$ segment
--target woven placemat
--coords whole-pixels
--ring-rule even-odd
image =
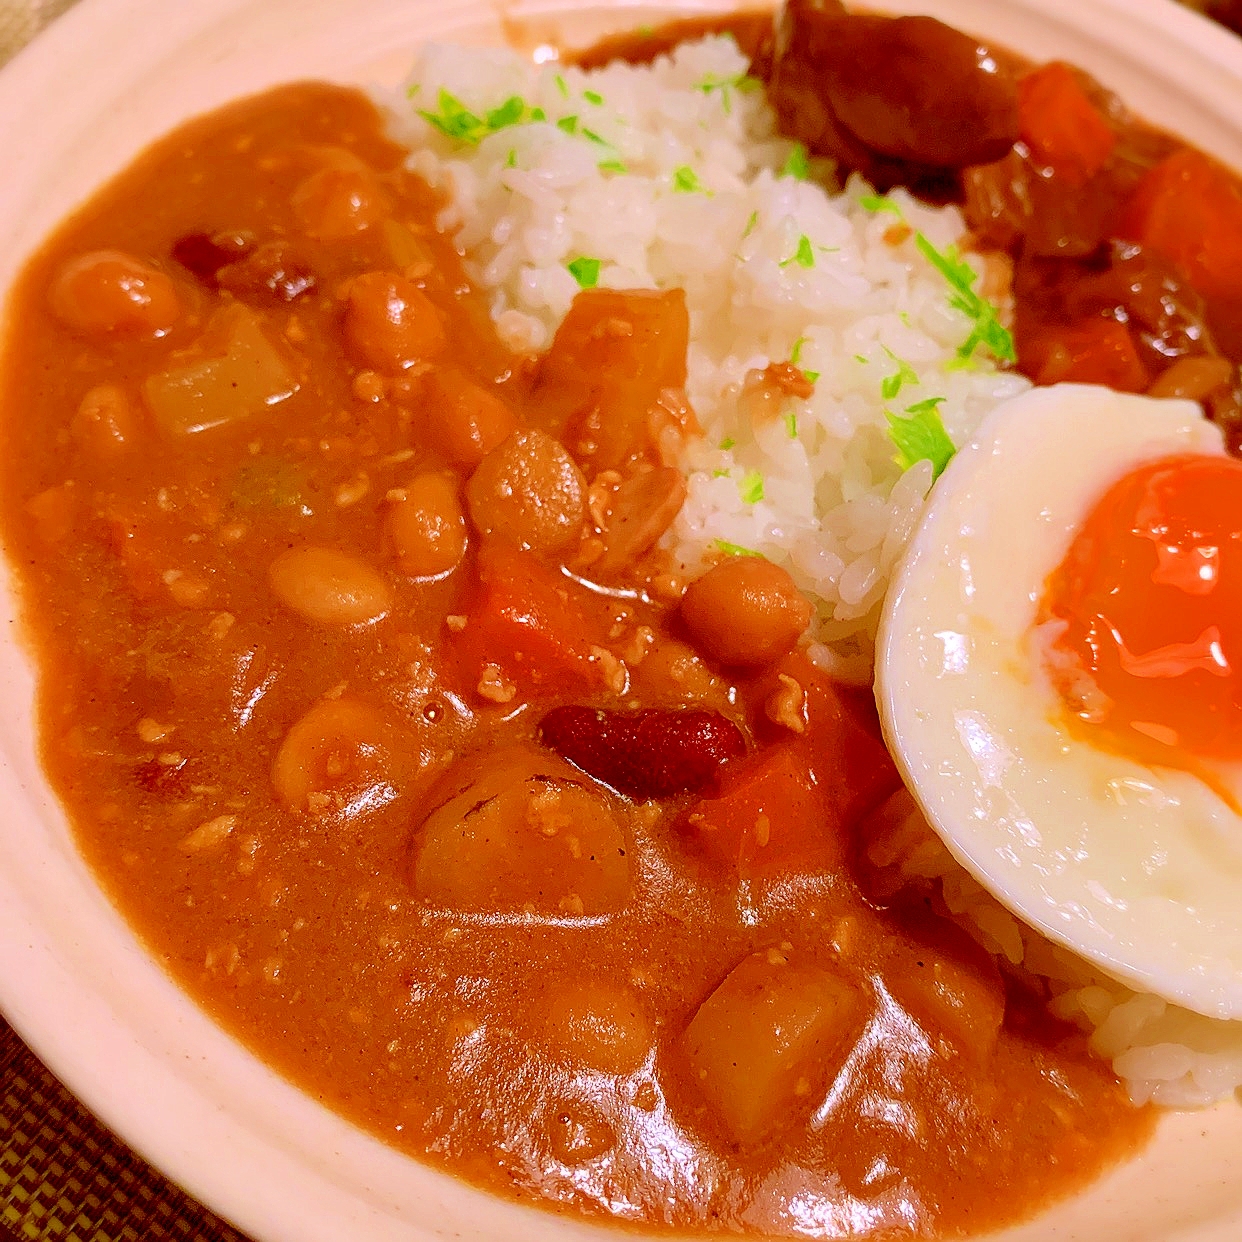
[[[0,1018],[0,1231],[0,1241],[55,1242],[246,1242],[242,1236],[193,1200],[125,1147],[69,1094]]]

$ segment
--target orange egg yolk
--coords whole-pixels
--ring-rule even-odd
[[[1106,493],[1082,525],[1063,563],[1048,580],[1040,619],[1065,623],[1048,648],[1048,667],[1071,712],[1126,753],[1180,767],[1196,766],[1197,761],[1242,758],[1242,462],[1226,457],[1180,456],[1150,462],[1126,475]]]

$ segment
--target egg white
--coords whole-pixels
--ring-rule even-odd
[[[1061,563],[1080,524],[1111,484],[1144,461],[1180,453],[1223,454],[1221,435],[1193,402],[1151,400],[1081,384],[1032,390],[998,407],[948,466],[893,581],[883,612],[877,651],[877,697],[887,742],[927,818],[960,863],[1019,917],[1127,984],[1213,1017],[1242,1018],[1242,819],[1208,786],[1187,772],[1155,768],[1095,748],[1067,731],[1065,709],[1043,666],[1035,621],[1047,576]]]

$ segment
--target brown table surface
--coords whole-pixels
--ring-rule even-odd
[[[0,1242],[233,1242],[246,1242],[242,1235],[193,1200],[117,1140],[50,1073],[0,1017]],[[75,0],[0,0],[0,60],[1,64]],[[1207,11],[1242,32],[1242,0],[1183,0],[1192,7]]]
[[[0,1018],[0,1242],[46,1242],[244,1242],[242,1236],[190,1198],[124,1146],[72,1097]]]

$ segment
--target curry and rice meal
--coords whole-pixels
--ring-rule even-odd
[[[1239,874],[1239,501],[1242,497],[1242,189],[1232,171],[1133,117],[1107,89],[1069,64],[1030,65],[929,19],[850,15],[830,0],[793,0],[780,15],[640,35],[577,60],[535,64],[511,50],[428,47],[390,98],[318,83],[285,86],[189,123],[147,151],[52,236],[12,292],[2,384],[3,530],[38,667],[41,757],[89,862],[152,953],[213,1017],[308,1093],[400,1149],[502,1194],[643,1226],[789,1236],[955,1236],[1023,1219],[1141,1147],[1161,1106],[1209,1103],[1242,1084],[1242,942],[1228,900]]]

